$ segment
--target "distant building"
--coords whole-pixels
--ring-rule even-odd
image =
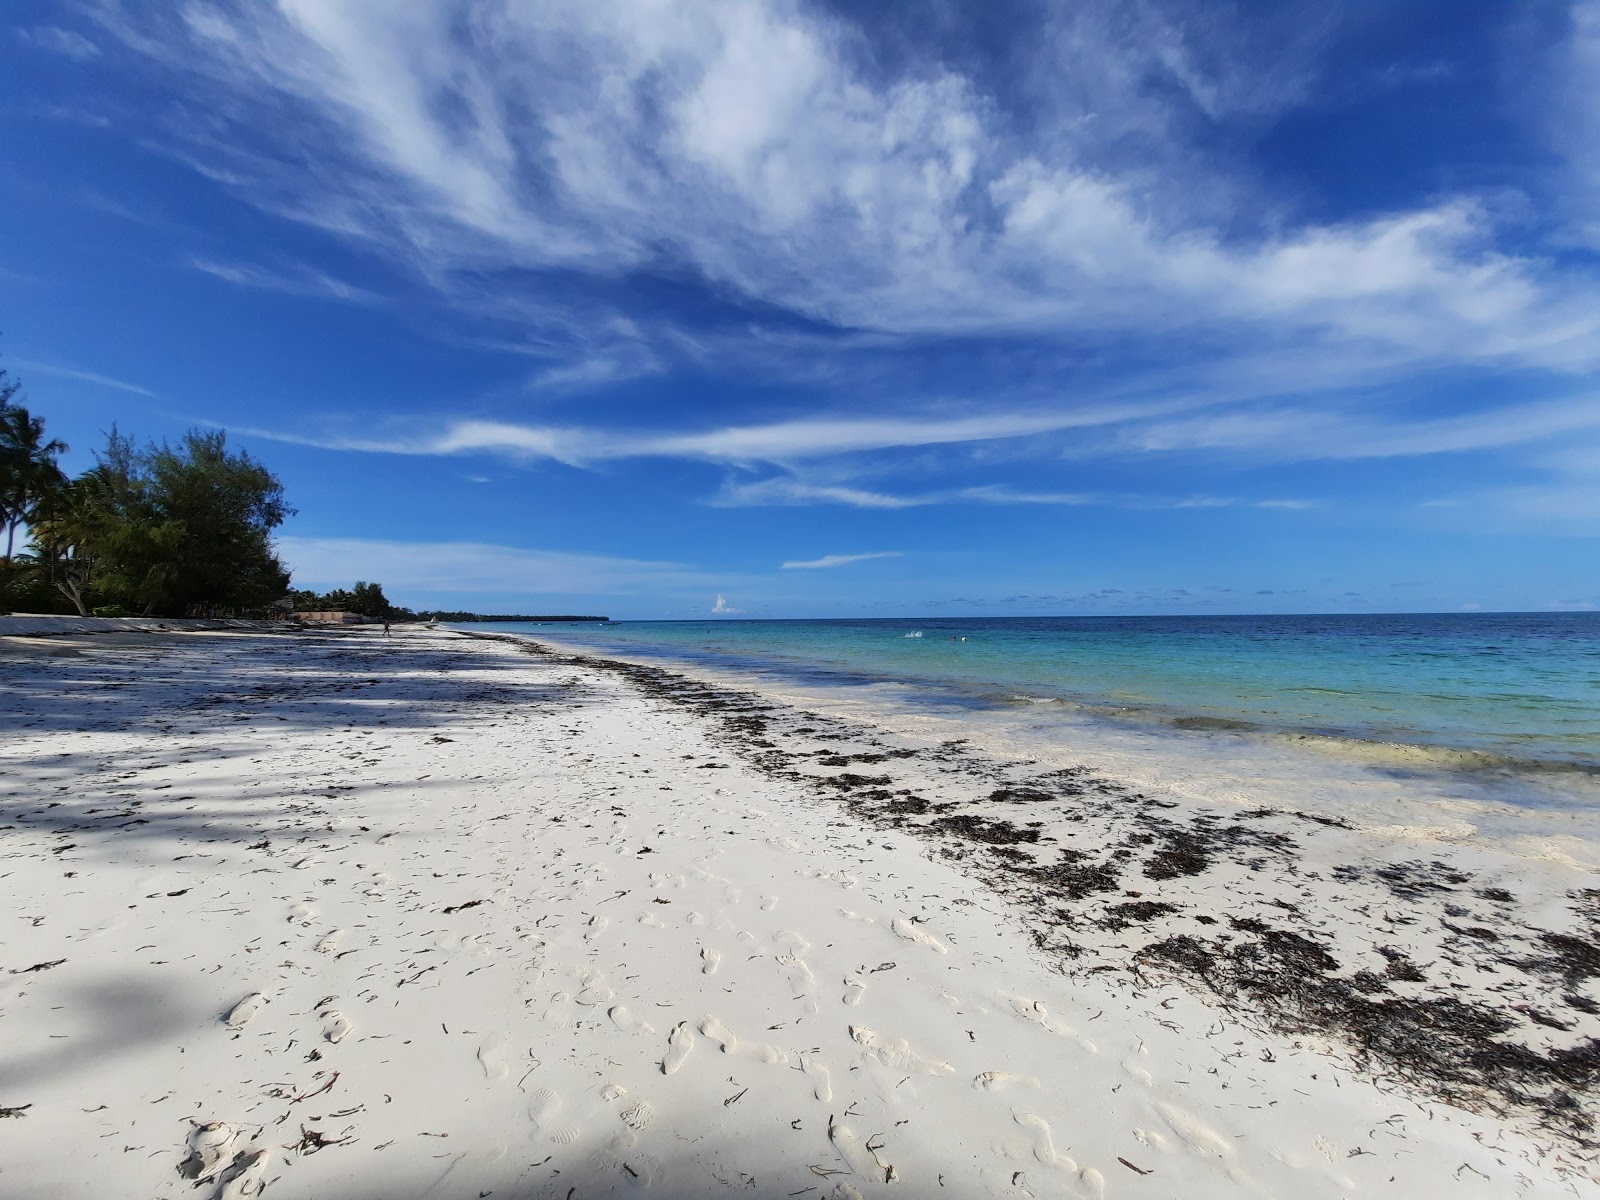
[[[307,623],[349,624],[364,624],[368,619],[360,614],[343,611],[313,611],[296,613],[297,620]]]

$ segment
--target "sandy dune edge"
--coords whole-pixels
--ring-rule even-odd
[[[1584,1194],[1594,1188],[1547,1139],[1362,1081],[1309,1045],[1255,1031],[1175,982],[1060,973],[1015,907],[914,831],[868,820],[802,777],[784,778],[733,755],[714,720],[607,671],[448,634],[358,632],[296,638],[206,634],[122,639],[58,659],[0,652],[6,737],[0,752],[0,1114],[0,1194],[26,1196],[584,1197],[611,1194],[1130,1196]],[[896,764],[896,777],[941,772],[937,764]]]

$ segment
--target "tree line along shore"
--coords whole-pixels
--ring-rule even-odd
[[[21,384],[0,368],[0,531],[5,536],[0,566],[0,611],[48,615],[290,619],[297,613],[338,612],[370,620],[478,622],[606,621],[602,616],[417,612],[388,600],[380,583],[367,581],[325,592],[291,587],[291,572],[274,549],[272,534],[294,512],[276,475],[246,451],[230,447],[223,430],[191,430],[178,441],[140,444],[113,426],[90,468],[72,477],[60,466],[68,444],[48,435],[44,421],[21,401]]]

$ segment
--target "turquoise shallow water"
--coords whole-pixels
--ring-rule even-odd
[[[1251,728],[1469,751],[1525,763],[1600,768],[1600,614],[1498,614],[766,621],[738,620],[475,626],[531,634],[633,655],[657,655],[826,683],[895,682],[911,686],[929,702],[983,705],[1064,702],[1116,719],[1169,723],[1191,728]]]

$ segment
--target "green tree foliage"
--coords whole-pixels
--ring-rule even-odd
[[[45,499],[65,484],[67,480],[56,461],[68,448],[58,439],[45,440],[43,419],[32,416],[27,408],[15,401],[21,384],[7,378],[7,372],[0,369],[0,524],[5,534],[4,564],[9,570],[14,556],[16,534],[23,525],[31,525]]]
[[[44,571],[82,614],[90,601],[120,604],[135,612],[172,616],[261,609],[286,593],[290,577],[272,549],[271,532],[289,515],[280,481],[245,451],[230,451],[221,431],[192,431],[175,446],[164,443],[138,450],[130,439],[114,430],[92,469],[60,490],[41,507],[34,538]]]
[[[371,618],[411,616],[410,610],[398,608],[390,603],[383,592],[382,585],[374,582],[358,581],[351,590],[337,589],[324,593],[301,589],[291,593],[296,612],[339,611],[354,613]]]

